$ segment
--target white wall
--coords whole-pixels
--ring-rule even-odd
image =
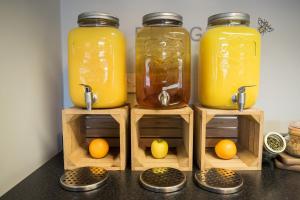
[[[60,12],[59,8],[60,4],[59,0],[1,0],[0,5],[0,105],[0,175],[0,196],[35,170],[57,153],[58,149],[58,133],[60,129],[60,112],[62,105],[62,77],[61,62],[60,39]]]
[[[194,26],[206,27],[207,17],[216,13],[230,11],[242,11],[251,14],[252,26],[256,27],[258,16],[269,20],[275,29],[275,31],[264,36],[262,46],[261,75],[261,80],[260,95],[256,107],[262,108],[265,112],[265,131],[274,130],[286,132],[288,121],[293,120],[300,119],[300,110],[299,106],[300,98],[300,89],[299,91],[300,80],[299,76],[300,72],[299,60],[300,52],[300,42],[299,37],[300,27],[298,22],[300,18],[300,1],[296,0],[261,0],[257,1],[251,0],[191,0],[187,1],[179,0],[154,0],[150,1],[142,0],[113,0],[115,1],[93,0],[86,1],[78,0],[61,0],[61,28],[64,81],[64,106],[67,107],[72,105],[69,99],[67,77],[67,34],[70,29],[77,26],[76,21],[78,14],[84,11],[96,10],[111,13],[117,15],[120,19],[121,24],[120,29],[125,33],[128,44],[128,71],[133,71],[134,61],[134,47],[135,27],[140,26],[143,14],[155,11],[173,11],[182,14],[184,18],[184,26],[189,29]],[[194,71],[197,65],[197,50],[198,46],[197,42],[193,42],[192,47],[193,60],[192,65]],[[191,97],[195,102],[195,92]],[[195,83],[195,75],[192,82]],[[194,85],[192,90],[195,91]]]

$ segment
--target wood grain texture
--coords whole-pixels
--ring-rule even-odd
[[[89,111],[77,108],[72,108],[64,109],[62,113],[63,125],[64,161],[64,169],[70,169],[86,166],[94,166],[103,167],[109,170],[124,170],[126,166],[127,139],[128,135],[127,127],[128,119],[128,106],[123,106],[123,107],[112,109],[100,109]],[[98,137],[104,138],[108,141],[110,148],[108,155],[100,159],[94,159],[89,156],[88,151],[88,145],[91,140]]]
[[[236,170],[261,170],[262,159],[263,121],[263,111],[254,108],[248,109],[242,112],[235,110],[222,110],[203,108],[199,106],[195,106],[196,124],[195,134],[196,156],[197,164],[201,170],[207,169],[213,167],[221,167]],[[222,138],[229,138],[236,142],[238,150],[236,157],[230,160],[224,160],[216,157],[213,146]],[[224,118],[224,122],[220,121],[223,120],[218,116],[226,116],[230,118]]]
[[[193,110],[188,107],[178,109],[166,110],[157,110],[134,107],[131,111],[131,142],[132,170],[136,171],[145,170],[151,167],[156,167],[161,166],[177,168],[184,171],[192,171],[193,135]],[[151,154],[150,147],[154,138],[162,138],[166,140],[170,147],[168,155],[162,159],[154,159]]]

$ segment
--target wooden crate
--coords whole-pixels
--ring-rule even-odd
[[[127,137],[128,106],[111,109],[97,109],[90,111],[77,108],[72,108],[64,109],[62,113],[63,127],[63,137],[64,159],[64,169],[71,169],[86,166],[90,166],[103,167],[108,170],[124,170],[126,165]],[[108,155],[100,159],[95,159],[90,156],[88,152],[88,145],[91,140],[98,137],[105,138],[108,142],[110,147]]]
[[[161,110],[145,109],[134,107],[131,111],[131,156],[132,170],[137,171],[145,170],[152,167],[173,167],[185,171],[192,171],[192,155],[193,151],[192,147],[193,143],[193,111],[190,107],[186,107],[178,109],[166,110]],[[152,157],[150,147],[154,138],[163,138],[169,143],[169,153],[164,159],[156,159]]]
[[[221,168],[225,168],[235,170],[261,170],[262,159],[263,133],[263,111],[254,108],[245,110],[242,113],[237,110],[221,110],[204,108],[199,106],[195,106],[195,118],[196,122],[195,139],[195,146],[196,158],[198,166],[202,170],[214,167]],[[213,148],[217,141],[224,138],[228,138],[236,141],[238,151],[236,156],[232,159],[226,160],[221,159],[216,156]],[[213,133],[213,139],[211,136]]]

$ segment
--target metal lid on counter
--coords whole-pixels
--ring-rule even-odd
[[[60,179],[60,183],[63,188],[70,191],[88,191],[93,190],[100,187],[101,186],[108,180],[108,173],[104,168],[98,167],[80,167],[82,168],[78,168],[71,170],[66,170]]]
[[[154,167],[156,168],[151,168],[145,171],[140,174],[140,182],[143,187],[148,190],[156,192],[164,192],[164,193],[177,191],[183,188],[186,184],[186,176],[179,170],[174,168],[166,167]]]

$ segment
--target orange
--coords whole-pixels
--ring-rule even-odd
[[[109,150],[109,146],[106,140],[101,138],[97,138],[99,139],[94,139],[90,142],[89,147],[89,152],[91,156],[91,157],[96,158],[102,158],[106,156]]]
[[[231,159],[235,156],[237,152],[237,148],[235,144],[232,140],[227,139],[223,139],[218,142],[215,147],[215,152],[218,157],[222,159]]]

